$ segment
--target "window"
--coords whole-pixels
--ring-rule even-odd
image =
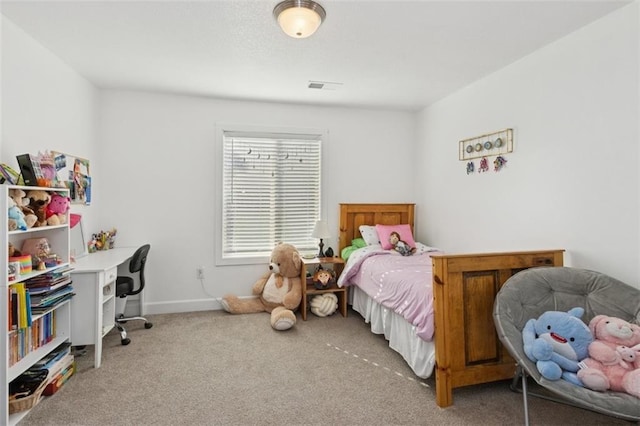
[[[321,152],[322,134],[272,133],[248,131],[222,130],[222,143],[221,250],[222,259],[236,259],[268,256],[277,242],[287,242],[302,250],[316,248],[317,242],[311,235],[315,222],[320,218],[321,196]]]

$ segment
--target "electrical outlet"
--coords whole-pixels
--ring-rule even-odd
[[[197,269],[197,278],[200,279],[204,279],[205,277],[204,266],[199,266]]]

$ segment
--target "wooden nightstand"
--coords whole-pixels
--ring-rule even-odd
[[[337,281],[344,268],[345,263],[343,259],[339,257],[325,257],[323,258],[303,259],[303,266],[301,271],[302,291],[301,313],[303,321],[307,319],[308,301],[310,296],[327,293],[334,293],[338,298],[338,309],[345,318],[347,315],[347,287],[337,287]],[[313,284],[307,284],[306,274],[308,266],[313,266],[317,267],[319,265],[331,265],[335,273],[335,278],[336,282],[330,287],[326,289],[316,289]]]

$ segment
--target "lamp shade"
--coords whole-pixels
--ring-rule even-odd
[[[322,6],[315,2],[310,0],[285,0],[278,4],[274,9],[273,13],[278,23],[284,32],[291,37],[296,38],[305,38],[311,36],[319,27],[326,16],[326,12]]]
[[[321,239],[325,238],[329,238],[330,236],[331,235],[326,222],[321,220],[318,220],[315,225],[311,236],[315,238],[319,238]]]

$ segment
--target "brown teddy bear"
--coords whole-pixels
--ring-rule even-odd
[[[271,325],[274,329],[282,331],[292,328],[296,322],[296,316],[294,312],[301,303],[302,291],[302,285],[300,277],[302,264],[302,260],[298,251],[293,245],[280,243],[273,249],[270,260],[269,271],[253,285],[252,294],[259,297],[246,299],[241,299],[234,295],[227,295],[222,298],[221,303],[224,310],[233,314],[239,314],[265,312],[271,312]]]
[[[29,190],[26,195],[30,199],[29,206],[33,211],[37,217],[37,221],[32,225],[35,227],[48,226],[46,212],[47,207],[51,199],[51,197],[49,193],[43,190]]]

